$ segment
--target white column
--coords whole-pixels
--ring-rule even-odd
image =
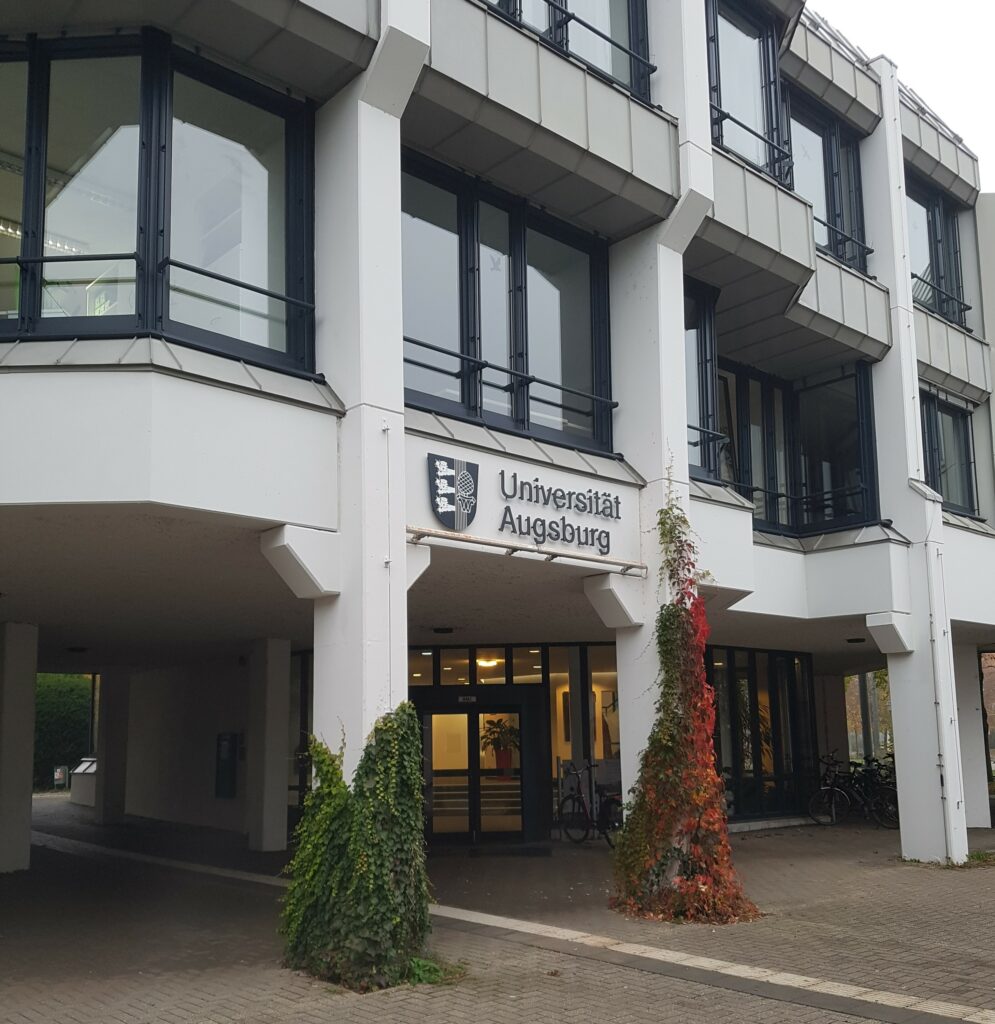
[[[248,843],[250,849],[266,851],[285,850],[287,845],[287,830],[291,644],[288,640],[264,639],[253,642],[249,656],[246,803]]]
[[[974,645],[956,644],[954,648],[954,663],[957,697],[961,764],[964,778],[964,790],[967,827],[972,828],[991,828],[992,824],[987,774],[987,752],[984,735],[980,675],[977,650]]]
[[[374,720],[406,698],[407,599],[400,176],[400,118],[429,51],[429,0],[405,0],[381,5],[381,37],[368,70],[319,110],[316,125],[316,174],[321,185],[316,194],[316,272],[324,295],[316,335],[318,369],[324,371],[347,407],[340,434],[341,595],[314,601],[314,733],[336,751],[345,741],[345,773],[350,778]]]
[[[893,610],[909,623],[901,642],[887,650],[903,856],[917,860],[963,862],[967,855],[966,826],[959,747],[950,622],[945,600],[942,508],[938,497],[924,485],[918,378],[897,68],[885,58],[877,58],[871,65],[881,80],[883,117],[877,128],[861,145],[867,237],[874,248],[868,268],[889,290],[893,350],[872,371],[877,436],[880,503],[882,512],[909,541],[907,585],[897,584]]]
[[[37,652],[38,627],[19,623],[2,623],[0,627],[0,874],[29,868],[32,802]]]
[[[99,824],[114,824],[125,816],[131,681],[128,674],[118,669],[101,671],[99,679],[97,738],[97,774],[95,786],[94,820]]]

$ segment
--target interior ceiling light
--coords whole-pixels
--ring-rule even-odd
[[[481,667],[487,668],[491,668],[495,667],[498,663],[498,659],[484,659],[478,658],[476,664]]]
[[[527,653],[534,654],[539,654],[541,650],[537,649],[530,649]]]
[[[428,651],[423,651],[421,652],[422,656],[425,656],[429,657],[433,654],[432,653],[429,649]]]

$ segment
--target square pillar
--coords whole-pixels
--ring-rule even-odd
[[[97,737],[97,772],[95,788],[94,822],[105,825],[119,822],[125,817],[131,680],[127,673],[115,669],[99,673],[99,686]]]
[[[988,754],[984,733],[979,659],[977,649],[972,645],[954,644],[954,667],[956,687],[961,763],[963,776],[966,822],[968,828],[992,828],[991,811],[988,789]]]
[[[254,642],[249,655],[246,808],[249,849],[265,851],[280,851],[287,849],[287,821],[290,744],[289,735],[291,646],[289,640],[263,639]]]
[[[36,675],[38,627],[19,623],[2,623],[0,627],[0,874],[29,868],[32,805]]]

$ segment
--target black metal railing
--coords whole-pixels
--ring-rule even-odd
[[[819,243],[818,247],[822,250],[827,252],[842,263],[865,274],[867,273],[867,257],[875,251],[862,240],[840,228],[814,215],[813,220],[828,231],[830,236],[825,244]]]
[[[710,102],[713,138],[720,147],[734,153],[762,172],[773,178],[781,184],[786,184],[790,181],[793,159],[790,149],[782,145],[715,104]],[[726,122],[732,123],[756,139],[765,147],[766,159],[764,163],[758,163],[726,141],[723,129]]]
[[[624,87],[643,102],[650,102],[650,77],[658,68],[643,54],[632,47],[634,3],[629,3],[629,40],[624,44],[568,8],[569,0],[541,0],[548,9],[548,27],[534,26],[524,19],[521,0],[484,0],[493,11],[521,27],[537,32],[543,42],[579,61],[594,73]],[[629,66],[628,78],[621,77],[602,65],[585,57],[570,46],[570,27],[572,23],[606,43],[627,59]],[[635,0],[637,5],[644,0]]]
[[[609,443],[611,411],[618,407],[618,402],[606,397],[542,378],[535,375],[404,335],[403,343],[455,360],[459,367],[451,369],[405,355],[404,364],[460,381],[460,398],[451,400],[463,405],[463,414],[486,422],[482,409],[483,401],[475,392],[484,388],[508,394],[508,418],[521,433],[532,433],[531,410],[535,404],[558,410],[563,420],[569,423],[572,416],[577,418],[568,432],[590,438],[592,444],[607,447]],[[549,389],[577,401],[557,400],[532,393],[533,386]],[[487,370],[507,376],[507,383],[501,384],[483,379]]]
[[[926,277],[913,272],[911,276],[913,281],[913,298],[915,302],[958,326],[970,331],[966,326],[966,313],[973,308],[958,296],[942,288]]]

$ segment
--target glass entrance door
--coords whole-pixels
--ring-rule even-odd
[[[429,836],[443,839],[476,841],[488,837],[520,837],[523,829],[522,792],[521,719],[518,711],[500,711],[474,712],[426,712],[423,716],[423,737],[426,829]]]

